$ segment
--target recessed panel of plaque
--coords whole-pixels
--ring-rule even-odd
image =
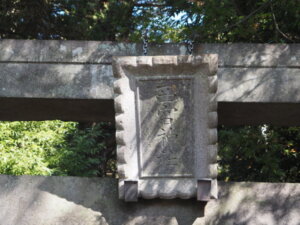
[[[119,197],[128,201],[135,201],[139,198],[183,198],[183,199],[196,197],[200,200],[217,197],[217,185],[216,181],[217,171],[216,161],[217,149],[217,104],[216,100],[217,82],[217,55],[210,54],[208,55],[186,56],[136,56],[114,57],[113,62],[113,71],[116,78],[114,86],[115,95],[116,131],[119,183]]]
[[[193,161],[194,157],[193,150],[193,130],[189,128],[192,126],[193,103],[192,99],[193,95],[192,84],[192,80],[188,78],[182,79],[178,79],[174,78],[156,80],[156,78],[137,78],[137,103],[138,121],[140,128],[140,141],[138,150],[140,155],[139,164],[141,177],[192,177],[194,164]]]

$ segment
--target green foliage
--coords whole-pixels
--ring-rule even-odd
[[[60,39],[126,41],[140,41],[142,32],[145,28],[150,28],[150,41],[157,42],[179,42],[190,39],[200,42],[266,42],[270,43],[293,42],[300,42],[300,1],[290,0],[247,0],[243,1],[233,0],[196,0],[192,1],[186,0],[158,0],[154,1],[136,0],[123,1],[119,0],[1,0],[0,9],[0,38],[42,39]]]
[[[238,181],[247,181],[292,182],[300,182],[300,127],[291,127],[287,128],[283,127],[277,127],[264,125],[255,127],[251,126],[232,128],[221,128],[219,134],[220,138],[219,155],[219,179],[223,180]]]
[[[63,175],[86,176],[106,176],[109,172],[112,176],[115,172],[115,166],[114,161],[115,154],[113,150],[115,143],[109,143],[111,135],[113,129],[111,125],[101,123],[82,129],[79,128],[79,124],[74,122],[50,121],[32,121],[28,122],[0,122],[1,133],[0,138],[0,174],[23,175],[23,174],[32,175]]]
[[[51,175],[52,173],[51,169],[49,169],[49,162],[45,159],[57,152],[57,148],[65,144],[64,138],[65,134],[75,129],[75,123],[63,123],[59,121],[46,121],[42,122],[0,122],[0,128],[1,132],[0,139],[0,174],[10,174],[19,175],[23,174],[40,175]]]
[[[51,165],[54,175],[88,176],[101,176],[114,175],[116,171],[115,158],[115,145],[113,136],[115,131],[113,127],[106,123],[100,123],[81,129],[77,129],[67,135],[65,144],[50,158]]]
[[[52,39],[101,40],[115,40],[116,37],[122,38],[127,37],[132,30],[132,15],[133,1],[126,1],[110,0],[106,1],[100,0],[91,0],[87,1],[83,0],[1,0],[0,11],[0,30],[2,38],[41,39]]]
[[[169,16],[173,16],[179,13],[183,13],[180,23],[185,24],[184,35],[187,39],[193,39],[198,42],[258,42],[263,43],[300,42],[300,1],[288,0],[284,1],[278,0],[248,0],[244,1],[230,0],[199,0],[194,1],[178,0],[179,1],[166,0],[167,5],[171,6],[168,12]]]

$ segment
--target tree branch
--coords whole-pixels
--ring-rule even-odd
[[[272,12],[272,16],[275,27],[275,29],[276,29],[278,33],[280,33],[283,37],[292,42],[296,42],[287,35],[283,32],[281,30],[279,27],[274,11],[272,2],[270,7]]]
[[[237,26],[238,26],[243,23],[249,19],[258,12],[266,7],[270,4],[272,0],[271,0],[267,2],[262,5],[242,19],[231,25],[221,30],[222,31],[215,32],[211,34],[208,35],[214,35],[219,34],[221,33],[230,31],[231,29]],[[199,35],[193,35],[195,36],[194,40],[197,37],[201,36]],[[209,36],[207,35],[205,36],[203,37],[205,37]]]
[[[262,5],[248,15],[236,23],[231,25],[225,29],[225,31],[230,29],[234,27],[239,25],[240,24],[244,22],[250,18],[254,15],[259,11],[263,9],[265,7],[271,3],[271,0],[267,2]]]

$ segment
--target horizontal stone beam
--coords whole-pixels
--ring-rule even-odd
[[[236,68],[233,67],[229,68],[219,68],[218,75],[219,80],[217,100],[219,104],[218,108],[219,118],[219,124],[228,125],[251,125],[268,124],[288,126],[295,126],[300,125],[300,79],[300,68],[280,67],[261,67],[257,68],[251,67]]]
[[[95,64],[64,64],[42,63],[0,63],[0,97],[14,98],[50,98],[59,99],[63,98],[68,99],[113,99],[113,78],[111,65]]]
[[[93,64],[77,64],[15,63],[0,63],[0,97],[37,98],[56,98],[79,99],[113,99],[113,78],[111,65]],[[276,68],[254,68],[250,67],[236,68],[233,67],[229,68],[220,67],[218,71],[218,102],[245,102],[268,103],[277,103],[281,102],[290,103],[296,103],[300,102],[300,68]]]
[[[112,103],[113,95],[113,79],[111,64],[111,57],[117,55],[142,55],[142,44],[86,41],[48,41],[26,40],[0,40],[0,100],[9,104],[0,106],[0,120],[10,120],[14,118],[26,120],[31,119],[33,114],[40,115],[38,118],[42,119],[46,118],[68,119],[64,112],[64,105],[60,102],[75,99],[83,99],[98,100],[89,102],[89,106],[95,109],[91,115],[78,110],[69,119],[83,120],[113,120],[113,115],[110,116],[104,113],[101,107],[106,107],[107,112],[113,113]],[[300,110],[300,44],[197,44],[195,48],[194,54],[213,53],[219,55],[218,86],[218,92],[217,99],[219,103],[219,124],[233,125],[270,123],[280,125],[300,125],[300,120],[297,115]],[[149,55],[186,55],[186,46],[177,44],[166,44],[162,45],[149,45]],[[31,116],[23,111],[23,114],[15,117],[18,106],[25,104],[23,100],[30,98],[33,105]],[[81,108],[81,101],[75,101],[72,107]],[[51,105],[45,104],[49,99],[53,99]],[[96,108],[99,116],[95,119],[94,115]],[[42,107],[48,114],[40,110]],[[56,113],[52,108],[55,104]]]
[[[171,200],[156,199],[148,200],[140,200],[134,203],[126,203],[118,199],[118,179],[104,178],[57,177],[29,176],[14,176],[0,175],[0,218],[1,224],[18,224],[69,225],[82,224],[97,225],[101,224],[106,225],[135,225],[140,224],[163,225],[195,225],[254,224],[285,224],[294,225],[299,224],[300,218],[300,184],[285,183],[219,182],[219,199],[209,201],[206,205],[202,202],[198,202],[194,199],[186,200],[175,199]]]
[[[65,99],[34,98],[0,98],[0,120],[7,121],[33,121],[54,120],[59,119],[65,121],[94,122],[100,122],[105,121],[114,122],[114,103],[112,99]]]
[[[86,41],[70,41],[48,40],[17,40],[9,39],[0,41],[0,62],[31,62],[38,63],[42,62],[61,63],[77,63],[110,64],[112,60],[112,56],[130,56],[143,55],[142,43],[133,43]],[[281,66],[300,67],[300,44],[248,44],[238,43],[236,44],[196,44],[194,47],[194,54],[208,54],[213,53],[219,55],[219,66]],[[148,55],[183,55],[188,54],[185,44],[149,44]]]

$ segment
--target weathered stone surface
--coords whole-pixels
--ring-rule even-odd
[[[113,70],[116,78],[115,85],[115,108],[116,114],[118,167],[120,178],[120,198],[127,200],[126,189],[123,182],[133,180],[138,182],[138,196],[144,198],[187,198],[196,197],[197,189],[197,181],[204,178],[215,179],[217,175],[216,160],[217,144],[217,105],[215,97],[217,89],[217,55],[201,55],[197,56],[151,56],[129,57],[115,57],[113,63]],[[216,197],[217,193],[216,182],[212,182],[211,196]]]
[[[136,203],[124,203],[124,201],[118,199],[118,183],[117,179],[101,178],[52,177],[30,176],[12,176],[0,175],[0,217],[1,225],[138,225],[146,224],[155,225],[159,225],[163,224],[172,225],[184,225],[193,224],[196,219],[203,216],[203,204],[199,203],[195,205],[195,200],[142,200]],[[194,225],[203,225],[197,223]]]
[[[219,102],[240,102],[273,103],[283,102],[287,103],[294,102],[300,102],[300,91],[299,87],[300,83],[300,68],[251,68],[244,67],[242,68],[220,68],[218,71],[219,85],[217,98]]]
[[[0,40],[0,50],[2,53],[0,57],[0,61],[9,62],[31,62],[35,63],[39,62],[48,63],[46,62],[65,63],[71,63],[75,64],[88,63],[94,64],[101,63],[111,63],[112,55],[129,55],[142,54],[142,47],[141,45],[110,42],[84,41],[69,41],[47,40]]]
[[[191,127],[193,115],[193,81],[191,78],[187,78],[169,79],[165,78],[155,79],[148,79],[146,78],[137,80],[137,87],[139,91],[138,103],[140,107],[139,111],[141,139],[140,147],[141,167],[141,177],[165,177],[167,176],[174,177],[178,176],[183,177],[189,177],[193,176],[193,171],[194,165],[193,161],[194,157],[193,150],[193,128]]]
[[[228,182],[230,183],[221,183],[220,186],[219,198],[217,201],[213,200],[208,203],[205,208],[205,220],[207,225],[214,225],[218,224],[223,225],[241,224],[246,225],[298,225],[300,221],[300,184],[284,183],[256,183],[246,182],[234,183]]]
[[[78,113],[69,118],[64,115],[59,115],[52,111],[51,105],[40,104],[33,108],[31,113],[26,111],[18,113],[26,103],[21,98],[82,99],[99,99],[106,108],[108,98],[111,102],[113,98],[113,77],[111,65],[113,55],[142,55],[142,44],[104,42],[86,41],[50,41],[28,40],[0,40],[0,77],[1,119],[10,119],[15,114],[17,120],[30,120],[34,114],[47,119],[40,109],[42,107],[51,114],[55,114],[57,119],[66,119],[81,118],[81,120],[88,121],[95,117],[86,113]],[[280,125],[300,125],[299,108],[300,96],[299,90],[300,78],[300,44],[196,44],[194,54],[218,54],[219,59],[218,86],[219,93],[216,100],[220,103],[218,110],[219,124],[232,125],[253,125],[265,123]],[[175,44],[166,44],[162,45],[149,45],[149,55],[183,55],[187,53],[185,45]],[[98,113],[98,120],[114,121],[114,113],[109,116]],[[13,98],[9,101],[3,100],[5,98]],[[113,113],[113,106],[108,110]],[[15,107],[10,107],[12,103]]]
[[[72,98],[74,94],[79,98],[113,99],[113,77],[111,67],[112,56],[121,55],[142,55],[142,46],[138,44],[88,41],[50,41],[28,40],[0,40],[1,82],[0,97]],[[300,81],[299,69],[300,59],[300,44],[197,44],[195,48],[195,54],[218,54],[219,60],[219,90],[218,101],[235,102],[247,102],[251,101],[270,102],[299,102],[299,89],[297,85]],[[149,55],[186,55],[186,49],[184,45],[172,44],[151,45]],[[96,88],[94,83],[98,82]],[[276,94],[279,90],[281,94]]]
[[[130,56],[143,55],[142,44],[114,42],[82,41],[39,40],[21,40],[5,39],[0,41],[0,61],[7,62],[32,62],[36,63],[40,62],[75,63],[90,63],[94,64],[98,63],[111,64],[113,56]],[[232,67],[236,66],[249,67],[259,67],[263,66],[268,67],[300,67],[300,44],[254,44],[237,43],[233,44],[196,44],[194,47],[194,55],[205,54],[219,54],[219,65],[222,67]],[[161,45],[153,44],[149,44],[149,51],[148,55],[187,55],[188,53],[185,44],[170,44]]]
[[[111,99],[113,95],[112,85],[114,80],[112,74],[111,66],[98,64],[51,64],[43,63],[39,64],[25,63],[0,63],[0,97],[36,98],[57,98],[80,99]]]
[[[237,183],[231,182],[225,183],[219,182],[219,199],[210,201],[206,206],[192,199],[188,200],[164,200],[160,199],[150,200],[144,200],[134,203],[126,203],[118,199],[118,183],[117,179],[101,178],[55,177],[29,176],[14,176],[0,175],[0,217],[1,225],[143,225],[216,225],[298,225],[300,220],[300,184],[258,183]]]

